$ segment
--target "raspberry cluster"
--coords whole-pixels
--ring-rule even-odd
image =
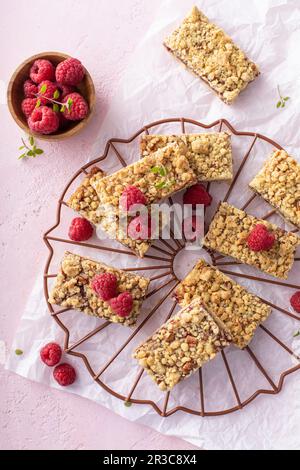
[[[112,273],[107,272],[95,276],[92,281],[91,286],[95,293],[104,301],[108,302],[111,308],[115,313],[121,317],[125,317],[129,316],[131,311],[133,307],[133,300],[132,296],[130,292],[126,291],[122,293],[118,294],[117,289],[118,288],[117,281],[117,277]]]
[[[85,69],[79,60],[74,58],[69,58],[59,63],[56,68],[49,60],[43,59],[39,59],[34,62],[29,73],[30,78],[26,79],[23,86],[24,94],[24,99],[21,104],[21,108],[28,122],[28,126],[33,132],[43,134],[51,134],[66,126],[72,121],[82,120],[89,114],[89,108],[87,103],[83,96],[79,93],[76,87],[83,79],[85,75]]]
[[[53,376],[59,385],[63,386],[67,386],[73,384],[76,379],[76,372],[74,368],[69,364],[65,363],[59,364],[62,356],[62,348],[56,343],[52,342],[45,345],[40,351],[40,357],[43,363],[45,363],[48,367],[52,367],[56,366],[53,372]]]

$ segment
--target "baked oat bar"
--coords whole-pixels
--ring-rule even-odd
[[[190,375],[207,362],[215,357],[218,352],[230,344],[231,338],[218,324],[216,320],[202,307],[200,299],[195,299],[192,303],[180,311],[170,319],[147,340],[135,350],[134,356],[159,387],[163,391],[170,390],[179,382]]]
[[[55,284],[50,294],[49,302],[64,307],[79,310],[89,315],[106,319],[115,323],[120,323],[127,326],[134,326],[137,320],[143,300],[146,294],[150,280],[144,277],[134,274],[125,272],[100,262],[94,261],[66,251],[62,260],[60,269],[55,281]],[[118,294],[127,291],[131,293],[133,300],[133,307],[128,317],[121,317],[113,311],[108,303],[100,298],[91,287],[91,283],[96,274],[107,273],[112,273],[117,277],[118,287]]]
[[[192,270],[179,285],[176,290],[174,295],[181,306],[188,306],[194,299],[199,298],[209,312],[216,316],[222,324],[224,329],[231,335],[233,343],[240,348],[247,346],[253,337],[256,329],[260,323],[266,320],[271,312],[271,308],[265,304],[256,296],[252,294],[220,271],[207,263],[201,258]]]
[[[102,170],[97,167],[93,167],[88,175],[84,179],[82,183],[71,196],[67,202],[68,206],[77,212],[97,227],[99,226],[112,237],[117,240],[132,251],[139,257],[143,257],[151,246],[151,240],[134,240],[127,236],[127,234],[122,232],[118,218],[114,219],[107,217],[100,211],[99,204],[100,204],[98,196],[95,190],[90,183],[91,178],[96,175],[100,179],[107,175]]]
[[[170,144],[154,153],[141,159],[109,176],[100,179],[97,174],[92,177],[90,181],[97,193],[101,204],[110,207],[112,211],[119,212],[119,204],[120,198],[124,190],[129,186],[135,186],[143,192],[147,199],[147,204],[157,203],[161,200],[193,184],[197,181],[196,175],[191,168],[186,157],[187,148],[183,145]]]
[[[194,6],[191,12],[184,20],[180,27],[175,30],[164,42],[165,47],[178,59],[182,62],[194,73],[211,87],[225,103],[230,104],[234,101],[242,90],[259,75],[259,70],[257,66],[245,56],[244,52],[239,47],[235,45],[230,37],[226,35],[222,29],[210,22],[206,16]]]
[[[273,224],[250,215],[243,211],[223,202],[219,207],[209,227],[209,230],[205,237],[203,242],[206,247],[237,259],[243,263],[256,267],[262,271],[278,278],[287,279],[290,270],[293,264],[295,251],[300,242],[300,238],[294,234],[286,231]],[[266,226],[269,232],[275,235],[275,242],[271,249],[263,251],[252,251],[247,244],[247,237],[256,224],[262,224]]]
[[[284,150],[276,150],[266,162],[261,170],[249,184],[250,188],[260,195],[268,202],[288,221],[300,229],[300,166],[294,158],[290,157]]]
[[[178,143],[183,142],[187,147],[187,151],[186,156],[192,169],[195,173],[199,181],[231,180],[233,176],[232,160],[231,137],[228,133],[224,132],[218,133],[207,133],[195,134],[173,135],[148,135],[144,134],[141,138],[140,148],[142,156],[150,155],[159,149],[164,147],[170,143]]]
[[[92,176],[97,175],[98,178],[104,177],[105,173],[101,169],[97,167],[93,167],[88,174],[84,179],[82,183],[71,196],[67,202],[68,206],[77,212],[83,217],[90,221],[92,224],[97,225],[101,222],[101,217],[98,210],[99,206],[99,199],[96,192],[90,183]]]

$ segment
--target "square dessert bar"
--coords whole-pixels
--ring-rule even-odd
[[[90,221],[93,224],[97,226],[101,221],[101,217],[98,210],[99,206],[99,199],[96,192],[90,183],[91,178],[96,175],[100,178],[105,176],[105,173],[101,169],[97,167],[92,167],[88,175],[84,179],[82,183],[71,196],[67,202],[68,206],[77,212],[83,217]]]
[[[159,149],[164,147],[170,143],[178,143],[183,142],[187,147],[187,151],[186,156],[192,169],[195,173],[199,181],[231,180],[233,176],[232,160],[231,137],[228,133],[224,132],[218,133],[207,133],[195,134],[173,135],[148,135],[144,134],[141,138],[140,148],[142,156],[150,155]]]
[[[129,273],[123,271],[99,262],[68,252],[66,252],[62,260],[60,269],[55,281],[55,284],[49,297],[49,302],[64,307],[79,310],[89,315],[106,319],[115,323],[120,323],[127,326],[134,326],[137,320],[143,300],[146,294],[150,280],[144,277]],[[113,311],[108,303],[100,298],[91,287],[91,283],[95,275],[103,273],[112,273],[117,277],[118,287],[118,294],[126,291],[130,292],[133,298],[133,307],[128,317],[121,317]]]
[[[124,234],[120,233],[120,229],[118,219],[112,220],[101,213],[99,206],[100,202],[97,194],[90,182],[91,178],[96,175],[100,179],[107,175],[97,167],[93,167],[88,175],[84,179],[81,185],[77,189],[67,202],[68,206],[77,212],[96,226],[100,226],[105,231],[112,235],[111,236],[115,235],[116,239],[135,253],[138,257],[143,257],[151,246],[151,240],[135,240],[130,238]]]
[[[250,293],[243,287],[224,274],[201,259],[200,259],[192,270],[179,285],[176,290],[174,295],[181,306],[189,305],[195,298],[199,298],[209,312],[213,312],[213,315],[217,317],[226,331],[231,335],[233,343],[240,348],[244,348],[252,339],[256,329],[260,323],[266,320],[271,312],[271,308],[265,304],[256,296]]]
[[[193,7],[192,11],[184,20],[180,27],[173,32],[164,42],[165,47],[178,59],[184,63],[187,67],[212,88],[225,103],[230,104],[234,101],[242,90],[259,75],[259,69],[253,62],[248,59],[240,48],[234,44],[231,38],[225,34],[223,30],[209,21],[207,17],[196,7]]]
[[[204,364],[215,357],[218,352],[230,344],[231,338],[218,324],[216,320],[202,307],[200,299],[195,299],[192,303],[176,314],[170,319],[147,340],[135,350],[134,356],[159,387],[163,391],[170,390],[179,382],[190,375],[198,369]]]
[[[250,215],[243,211],[223,202],[219,207],[209,227],[209,230],[205,237],[203,242],[206,247],[237,259],[243,263],[253,266],[264,272],[279,278],[286,279],[293,264],[295,251],[300,242],[300,238],[294,234],[285,231],[275,225]],[[247,239],[251,231],[257,223],[265,225],[270,232],[275,235],[275,242],[271,249],[267,251],[252,251],[247,244]]]
[[[195,183],[197,180],[196,176],[192,169],[186,156],[187,149],[185,145],[170,144],[126,167],[109,176],[103,178],[95,174],[91,179],[91,184],[97,192],[100,202],[103,206],[107,205],[118,214],[120,197],[125,189],[129,186],[135,186],[143,192],[147,199],[147,204],[156,203],[165,198]]]
[[[274,151],[270,158],[266,162],[261,170],[249,184],[251,188],[273,206],[288,221],[300,229],[300,166],[297,161],[288,155],[284,150],[279,151]]]

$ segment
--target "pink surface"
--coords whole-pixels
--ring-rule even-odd
[[[53,221],[56,202],[67,179],[85,162],[123,70],[126,66],[136,45],[151,22],[159,0],[75,0],[53,0],[49,3],[43,0],[5,0],[1,6],[0,43],[7,46],[2,48],[0,86],[1,146],[1,196],[0,230],[1,306],[0,310],[1,328],[0,340],[9,348],[26,300],[38,272],[44,263],[47,252],[42,240],[42,234]],[[0,364],[0,420],[1,424],[0,449],[193,449],[191,445],[177,439],[167,438],[150,429],[128,422],[102,407],[75,396],[70,396],[28,381],[5,371]],[[39,142],[46,153],[35,160],[17,161],[18,149],[22,133],[11,118],[5,102],[5,92],[10,77],[16,67],[26,58],[36,53],[49,50],[66,52],[82,60],[94,79],[97,95],[97,109],[91,123],[80,135],[64,142],[54,143]]]

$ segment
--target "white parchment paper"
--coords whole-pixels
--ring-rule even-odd
[[[208,0],[170,0],[162,2],[155,21],[136,50],[114,98],[109,112],[101,129],[91,159],[102,154],[106,140],[112,137],[128,138],[144,125],[159,119],[170,117],[192,118],[208,124],[220,118],[225,118],[237,129],[262,133],[274,139],[295,157],[299,159],[299,118],[300,58],[299,54],[300,34],[300,0]],[[263,395],[243,410],[227,416],[207,418],[178,413],[166,419],[160,418],[150,406],[134,405],[129,408],[95,384],[80,359],[68,358],[78,370],[78,382],[64,391],[81,395],[107,407],[126,418],[150,426],[163,433],[180,437],[202,448],[211,449],[298,449],[300,445],[300,382],[298,373],[289,377],[282,392],[277,396]],[[232,107],[225,105],[201,82],[181,66],[162,46],[163,38],[174,29],[195,2],[209,18],[221,26],[261,68],[261,75],[238,99]],[[9,369],[32,380],[42,382],[58,388],[47,368],[38,360],[39,348],[48,341],[63,341],[63,334],[48,313],[42,291],[42,274],[40,274],[29,299],[18,330],[7,365]],[[132,348],[161,324],[171,304],[165,303],[145,326],[102,377],[103,381],[119,393],[127,395],[139,369],[131,358]],[[205,383],[205,410],[210,411],[236,405],[236,401],[220,357],[203,368]],[[127,339],[130,333],[125,327],[112,325],[77,348],[88,356],[93,367],[98,371]],[[259,388],[271,389],[270,385],[246,353],[232,348],[227,353],[233,375],[238,384],[241,400],[245,399]],[[262,331],[258,331],[250,346],[277,385],[280,372],[295,365],[295,360],[275,343]],[[241,207],[251,194],[246,186],[271,150],[270,145],[257,141],[229,201]],[[299,353],[300,338],[293,338],[293,334],[299,327],[299,322],[275,310],[265,325],[292,349]],[[294,289],[240,279],[240,283],[264,298],[292,312],[288,301]],[[195,375],[177,387],[171,394],[168,409],[179,404],[199,409],[199,387]],[[70,345],[101,324],[101,320],[90,318],[77,312],[69,312],[62,318],[71,329]],[[132,257],[76,248],[71,250],[122,267],[145,265],[145,261],[139,261]],[[145,374],[134,393],[134,398],[152,398],[162,408],[164,397]],[[233,137],[233,145],[235,170],[252,142],[251,138]],[[129,163],[138,158],[137,141],[130,146],[118,147]],[[249,212],[259,216],[267,212],[268,206],[260,200],[249,206]],[[212,184],[215,205],[227,189],[226,184]],[[291,96],[284,109],[276,109],[278,84],[284,96]],[[116,157],[112,154],[102,166],[110,171],[120,168]],[[152,132],[180,132],[178,123],[165,126],[157,126]],[[65,247],[57,244],[52,269],[54,273]],[[141,319],[145,318],[158,298],[152,297],[145,303]],[[61,234],[65,231],[73,214],[65,207]],[[295,264],[288,281],[299,285],[299,268]],[[16,347],[24,350],[24,356],[16,356],[13,351]],[[247,267],[241,267],[239,272],[259,274]],[[186,272],[195,260],[189,258],[185,265]],[[272,220],[284,227],[283,221],[276,215]],[[187,131],[198,131],[194,126],[187,126]],[[117,246],[115,242],[107,241],[108,245]],[[162,281],[158,280],[153,283],[153,288]],[[259,273],[262,278],[272,279]]]

